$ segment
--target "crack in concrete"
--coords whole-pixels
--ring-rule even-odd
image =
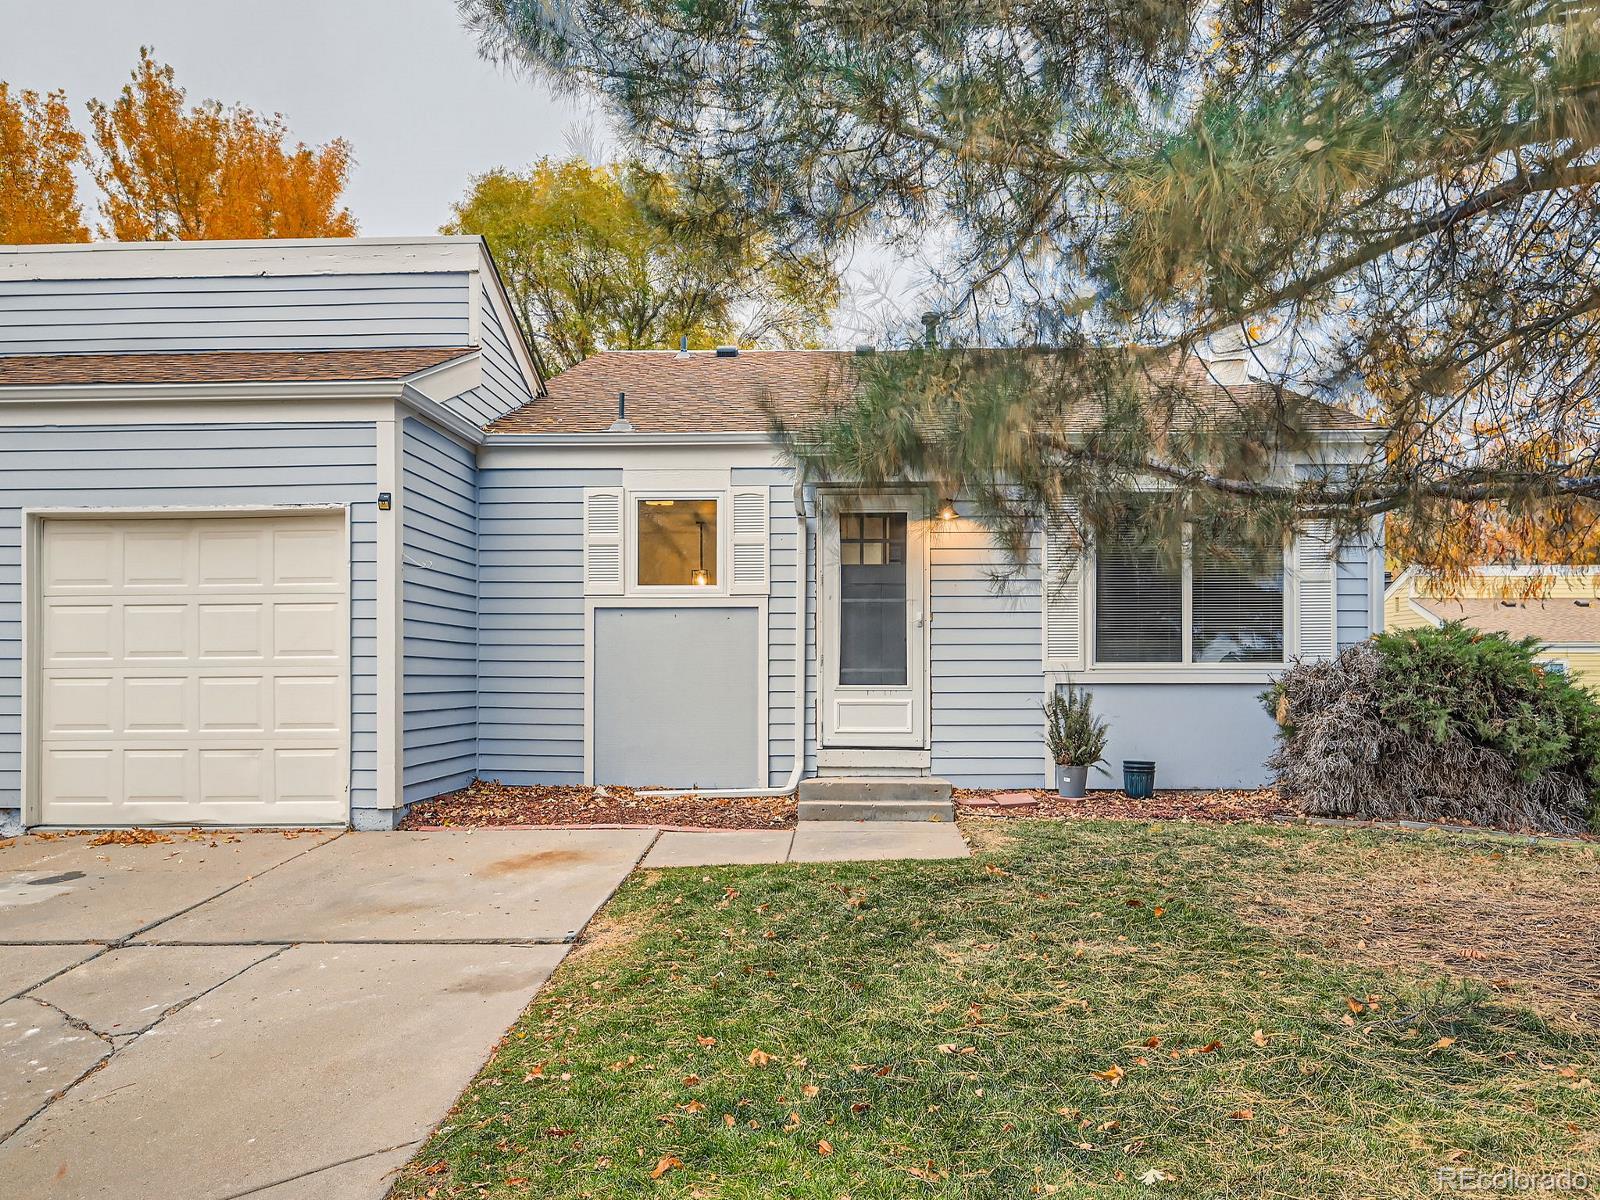
[[[356,1155],[317,1167],[314,1167],[274,1181],[222,1196],[217,1200],[236,1200],[261,1193],[288,1183],[295,1182],[320,1173],[363,1160],[403,1149],[410,1149],[421,1145],[423,1139],[419,1138]]]
[[[306,848],[252,875],[247,876],[211,895],[183,908],[147,923],[109,944],[108,948],[119,948],[128,944],[143,934],[220,898],[225,895],[326,845],[330,845],[344,835],[344,830],[333,836]]]

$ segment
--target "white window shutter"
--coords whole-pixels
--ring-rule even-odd
[[[732,594],[768,594],[770,590],[770,569],[768,495],[767,488],[733,490],[731,498],[731,551],[730,590]]]
[[[584,488],[583,544],[584,582],[585,593],[591,595],[621,595],[624,589],[624,494],[622,488]]]
[[[1083,556],[1071,528],[1078,519],[1077,505],[1069,504],[1062,516],[1047,519],[1044,532],[1043,574],[1041,580],[1044,629],[1044,654],[1047,669],[1081,671],[1085,664],[1084,610],[1083,596],[1084,582]]]
[[[1322,660],[1333,658],[1337,651],[1335,563],[1336,548],[1329,523],[1325,521],[1311,521],[1296,536],[1294,553],[1296,601],[1296,653],[1301,659]]]

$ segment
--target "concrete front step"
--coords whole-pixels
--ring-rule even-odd
[[[798,816],[800,821],[953,821],[954,812],[949,781],[930,777],[836,776],[803,780],[799,789]]]

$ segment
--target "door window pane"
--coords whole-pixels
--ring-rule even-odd
[[[717,581],[718,542],[717,537],[717,501],[713,499],[643,499],[637,505],[637,573],[639,586],[715,586]]]
[[[1161,663],[1182,662],[1182,576],[1179,558],[1172,549],[1157,543],[1137,508],[1119,527],[1101,538],[1096,555],[1095,658],[1101,663]]]
[[[840,685],[893,687],[907,684],[906,558],[907,516],[903,513],[839,515],[840,574]]]

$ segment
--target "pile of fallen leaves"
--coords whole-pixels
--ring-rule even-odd
[[[650,796],[637,789],[617,786],[595,787],[579,785],[507,785],[493,780],[477,780],[464,789],[411,805],[401,828],[473,828],[527,825],[642,825],[737,829],[789,828],[795,820],[796,807],[794,797],[710,797],[702,795]]]
[[[1290,814],[1292,810],[1275,789],[1161,790],[1145,800],[1130,799],[1124,792],[1112,790],[1090,791],[1086,797],[1074,799],[1062,798],[1057,792],[1040,789],[1002,792],[993,790],[956,788],[952,794],[960,814],[968,816],[1079,819],[1199,820],[1214,821],[1265,820]],[[1033,800],[1032,804],[1016,803],[1024,799]],[[1000,800],[993,808],[986,802]]]

